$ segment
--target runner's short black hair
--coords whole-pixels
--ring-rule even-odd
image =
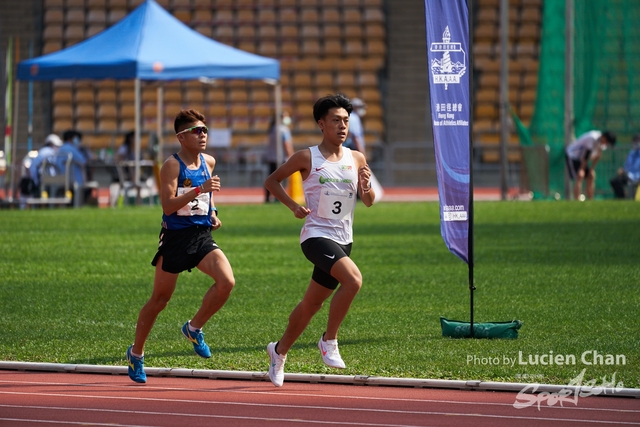
[[[602,134],[603,137],[608,141],[611,146],[614,146],[616,142],[616,138],[617,140],[615,133],[611,131],[604,131]]]
[[[353,111],[353,107],[349,98],[342,94],[338,93],[339,94],[328,95],[321,98],[316,101],[313,108],[313,112],[314,118],[316,122],[325,117],[330,109],[335,108],[344,108],[349,115]]]

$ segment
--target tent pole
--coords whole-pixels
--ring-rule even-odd
[[[5,170],[5,175],[4,186],[5,196],[9,201],[10,197],[10,189],[12,168],[11,157],[11,129],[13,117],[12,112],[13,99],[12,96],[12,86],[13,82],[12,77],[12,64],[13,38],[9,37],[6,53],[5,64],[5,80],[4,129],[4,148]]]
[[[163,154],[163,124],[164,118],[163,114],[164,96],[164,84],[161,82],[157,90],[157,103],[158,107],[157,112],[157,144],[156,163],[159,164],[162,162]]]
[[[140,165],[141,143],[141,134],[140,130],[141,126],[140,113],[140,79],[136,77],[134,86],[135,94],[135,168],[134,183],[136,190],[136,204],[140,204]]]
[[[12,200],[16,200],[18,186],[19,172],[21,168],[21,162],[17,157],[17,148],[18,142],[17,142],[19,122],[18,124],[19,117],[20,83],[16,75],[12,70],[12,77],[14,80],[14,90],[13,94],[14,98],[13,108],[12,139],[12,148],[11,161],[12,165],[11,172]],[[15,58],[12,67],[19,63],[20,57],[20,39],[18,35],[16,38],[14,49]]]
[[[28,134],[27,143],[27,151],[31,152],[33,148],[33,81],[28,81],[28,125],[27,130]],[[33,58],[33,39],[29,39],[29,58]]]
[[[281,100],[281,86],[280,81],[277,81],[274,87],[275,113],[276,139],[277,143],[276,142],[277,164],[278,166],[282,164],[284,159],[284,156],[282,144],[280,142],[282,137],[281,132],[282,111]]]

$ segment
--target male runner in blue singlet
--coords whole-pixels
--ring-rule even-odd
[[[155,267],[155,275],[152,296],[139,312],[134,343],[126,351],[129,377],[134,381],[142,383],[147,382],[144,370],[144,345],[158,315],[166,306],[174,291],[179,273],[196,267],[212,278],[214,283],[204,296],[201,307],[193,317],[182,326],[182,333],[192,343],[197,354],[205,358],[211,357],[210,349],[204,341],[204,334],[201,329],[204,325],[226,302],[235,284],[233,272],[228,259],[212,238],[211,231],[218,229],[221,225],[213,199],[212,192],[220,190],[220,178],[212,175],[216,162],[212,156],[204,153],[207,143],[208,130],[205,123],[205,117],[196,110],[181,110],[175,118],[174,128],[182,149],[166,160],[160,171],[161,181],[160,195],[163,212],[163,219],[158,250],[152,262]]]

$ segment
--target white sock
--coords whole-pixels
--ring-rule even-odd
[[[190,321],[188,323],[188,328],[191,332],[195,332],[199,330],[200,329],[195,328],[191,326]]]

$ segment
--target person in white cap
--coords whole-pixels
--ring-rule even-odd
[[[53,158],[57,155],[59,147],[62,147],[62,140],[57,134],[51,134],[46,137],[43,147],[39,150],[37,155],[29,167],[29,174],[34,183],[36,191],[35,192],[39,193],[41,170],[40,171],[42,163],[47,159]],[[51,173],[55,173],[53,170]]]
[[[353,109],[349,118],[349,134],[343,146],[362,153],[366,156],[366,149],[364,135],[364,131],[361,119],[366,113],[366,105],[360,98],[353,98],[351,102]]]

